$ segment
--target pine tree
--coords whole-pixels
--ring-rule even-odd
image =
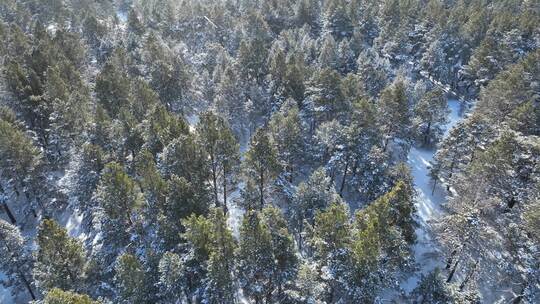
[[[296,22],[299,26],[303,26],[304,24],[309,25],[315,32],[319,26],[319,12],[320,10],[319,3],[315,1],[301,0],[296,2],[295,14],[295,18]]]
[[[164,206],[167,193],[167,183],[163,178],[158,170],[157,165],[151,152],[146,149],[142,149],[137,155],[134,160],[133,165],[135,173],[135,178],[146,200],[149,204],[149,209],[148,219],[155,220],[156,212],[159,208]]]
[[[353,26],[348,14],[346,10],[347,9],[347,5],[346,1],[340,0],[333,0],[325,2],[324,13],[324,28],[335,36],[340,38],[344,37],[348,37],[352,34],[352,30]]]
[[[32,287],[31,275],[32,263],[33,263],[32,258],[25,245],[25,241],[18,228],[10,224],[3,220],[0,220],[0,265],[8,280],[8,285],[12,286],[12,292],[16,293],[24,288],[29,294],[32,300],[36,300],[36,296]]]
[[[119,303],[147,303],[146,300],[149,295],[146,293],[146,289],[145,282],[146,284],[145,271],[143,266],[137,257],[126,253],[118,257],[115,267],[115,280],[119,292],[118,299]]]
[[[364,88],[367,93],[369,93],[371,97],[378,97],[381,92],[387,85],[389,81],[386,71],[388,70],[389,63],[385,60],[379,57],[378,53],[368,50],[364,50],[359,55],[356,63],[358,67],[357,72],[365,87]]]
[[[317,211],[325,209],[336,199],[337,195],[329,178],[326,174],[323,168],[316,169],[307,181],[300,183],[293,198],[292,205],[287,209],[296,235],[298,239],[298,243],[301,249],[303,245],[302,237],[304,230],[304,223],[306,220],[308,224],[313,224]]]
[[[306,89],[306,95],[313,101],[315,121],[318,123],[341,117],[347,108],[345,102],[342,92],[340,89],[341,79],[339,74],[335,70],[324,68],[315,73],[311,81],[311,86]]]
[[[122,58],[113,58],[108,61],[103,68],[100,73],[96,78],[95,92],[99,103],[106,109],[108,114],[113,118],[117,116],[121,108],[130,105],[130,82],[128,77],[125,73],[122,66],[117,62],[123,60]],[[115,55],[120,56],[120,52],[116,52]]]
[[[396,185],[389,191],[377,199],[364,209],[357,212],[355,216],[357,220],[357,225],[360,231],[368,229],[376,229],[371,233],[376,233],[379,240],[380,250],[393,258],[392,261],[387,263],[386,267],[398,267],[406,266],[407,260],[410,256],[411,247],[414,243],[415,239],[415,231],[416,223],[414,218],[415,210],[413,199],[413,190],[411,185],[402,181],[398,181]]]
[[[274,258],[274,278],[272,279],[272,283],[277,289],[277,302],[284,300],[284,288],[287,288],[286,284],[294,279],[296,275],[298,264],[298,258],[297,258],[293,239],[288,230],[286,221],[281,210],[272,206],[262,209],[262,217],[270,233],[272,242],[272,254]]]
[[[69,190],[71,196],[77,197],[79,210],[86,214],[91,212],[93,206],[92,203],[92,196],[99,182],[101,172],[104,167],[106,159],[106,154],[100,146],[89,143],[87,143],[82,146],[78,155],[79,162],[77,167],[74,171],[74,183],[73,188]]]
[[[448,115],[450,112],[443,91],[439,89],[435,89],[426,93],[415,106],[414,111],[415,116],[413,120],[415,129],[418,137],[422,142],[423,145],[428,146],[438,142],[442,137],[445,124],[448,122]]]
[[[99,208],[99,218],[103,227],[103,237],[106,244],[113,247],[113,249],[119,249],[126,245],[129,241],[130,237],[129,233],[137,219],[137,211],[142,206],[143,202],[142,196],[134,180],[126,174],[122,166],[114,161],[105,166],[94,196]]]
[[[182,276],[186,281],[184,294],[185,292],[187,299],[201,299],[204,286],[204,281],[206,277],[208,260],[211,253],[211,246],[212,224],[206,217],[193,214],[181,222],[185,228],[185,233],[181,235],[186,239],[187,243],[188,253],[184,258],[185,262],[184,273]]]
[[[221,209],[213,209],[209,217],[212,222],[212,232],[211,236],[212,240],[208,265],[208,270],[207,279],[205,284],[204,299],[209,303],[227,303],[234,302],[235,296],[235,277],[234,279],[235,258],[234,254],[235,248],[235,243],[231,231],[228,227],[226,214]]]
[[[338,70],[343,74],[347,74],[356,71],[356,56],[353,50],[352,50],[350,41],[347,39],[343,39],[339,44],[337,49],[338,63]]]
[[[217,113],[221,113],[228,121],[229,124],[236,134],[241,134],[241,130],[249,124],[246,121],[247,117],[246,106],[246,84],[241,80],[238,70],[233,66],[226,66],[221,69],[217,69],[214,73],[214,78],[219,78],[219,81],[215,80],[217,84],[214,102]]]
[[[271,118],[269,124],[269,130],[272,140],[276,147],[277,151],[277,156],[281,165],[285,172],[287,178],[290,182],[294,182],[294,177],[297,169],[300,165],[299,161],[304,153],[300,153],[305,150],[306,144],[304,139],[302,137],[303,128],[298,107],[293,99],[287,99],[279,111],[274,113]]]
[[[152,76],[151,85],[159,95],[161,101],[166,105],[168,109],[178,109],[183,112],[187,112],[185,105],[184,100],[188,95],[192,85],[190,81],[190,76],[189,66],[185,63],[180,54],[167,54],[168,58],[164,58],[164,60],[157,60],[152,62],[150,67]]]
[[[44,212],[46,212],[44,203],[36,196],[41,194],[37,192],[39,186],[38,185],[42,180],[41,165],[42,167],[42,155],[27,135],[17,127],[11,123],[0,118],[0,161],[1,175],[9,181],[9,184],[17,195],[24,194],[29,205],[22,208],[26,209],[29,207],[34,212],[39,209]]]
[[[327,33],[322,39],[322,43],[319,57],[318,58],[319,65],[323,68],[337,69],[339,65],[339,61],[337,44],[332,35]]]
[[[277,158],[277,152],[275,148],[272,144],[265,128],[258,128],[251,141],[250,147],[246,154],[244,164],[247,177],[255,182],[259,191],[259,195],[260,208],[264,207],[265,196],[269,185],[270,185],[280,172],[279,165]]]
[[[279,43],[274,43],[271,53],[270,52],[268,62],[269,68],[269,72],[271,76],[271,81],[273,82],[274,94],[276,98],[283,97],[285,81],[284,81],[286,76],[287,68],[286,54]]]
[[[182,241],[181,234],[184,230],[181,220],[193,215],[204,215],[208,213],[208,205],[206,199],[196,192],[196,188],[184,178],[173,175],[169,178],[167,194],[163,205],[159,209],[159,234],[163,240],[165,248],[172,248]]]
[[[295,58],[290,58],[287,63],[287,68],[286,72],[284,76],[285,96],[288,97],[295,99],[293,100],[301,101],[304,99],[305,87],[304,81],[305,77],[304,72],[305,68],[303,65],[303,59]]]
[[[355,222],[355,228],[352,240],[351,247],[352,259],[351,276],[348,283],[353,286],[352,288],[351,297],[357,301],[368,302],[373,302],[380,287],[381,281],[380,276],[377,272],[382,268],[379,262],[381,251],[381,238],[379,230],[381,224],[376,216],[366,218],[360,215],[360,212],[356,214],[356,219],[363,218],[361,223]]]
[[[146,118],[142,124],[143,131],[142,134],[144,141],[144,147],[151,151],[153,155],[157,155],[160,152],[175,139],[181,136],[188,136],[189,132],[188,124],[183,118],[168,111],[163,105],[160,104],[147,111]]]
[[[58,288],[54,288],[48,291],[43,301],[44,304],[98,304],[102,302],[92,300],[88,295],[75,293],[70,291],[64,291]]]
[[[398,81],[397,82],[383,90],[379,99],[379,122],[381,126],[381,129],[385,137],[384,144],[385,151],[390,140],[399,139],[407,141],[409,138],[409,130],[411,125],[410,121],[409,104],[405,90],[404,82]]]
[[[36,280],[36,284],[40,291],[45,292],[53,288],[60,288],[66,290],[80,290],[84,288],[85,271],[87,262],[86,254],[80,241],[69,236],[66,230],[53,220],[47,220],[42,221],[38,229],[37,244],[38,248],[34,270],[34,276]]]
[[[414,300],[418,303],[450,303],[451,299],[448,293],[447,287],[445,286],[444,279],[439,269],[437,267],[434,271],[425,276],[423,276],[419,284],[412,293]]]
[[[200,143],[206,153],[210,159],[210,167],[214,192],[214,200],[216,206],[220,206],[220,201],[218,196],[218,192],[222,191],[223,195],[223,207],[226,213],[227,207],[227,197],[235,183],[239,168],[240,163],[239,146],[235,137],[225,120],[221,117],[211,112],[205,112],[200,117],[199,123],[197,125],[197,131]]]
[[[165,252],[159,262],[159,271],[160,275],[159,282],[160,295],[164,298],[177,301],[183,298],[187,289],[186,282],[184,278],[185,266],[181,258],[178,254],[171,252]]]
[[[199,197],[204,198],[205,205],[210,196],[208,180],[211,175],[207,157],[201,145],[191,133],[186,135],[182,135],[172,140],[164,149],[160,156],[159,165],[163,172],[165,177],[169,177],[174,174],[185,179],[193,186],[195,192]]]
[[[328,286],[326,293],[326,299],[330,302],[338,301],[346,291],[339,288],[350,267],[347,262],[349,258],[350,254],[349,246],[351,241],[351,226],[348,208],[342,201],[336,200],[327,208],[323,211],[316,212],[315,221],[309,242],[314,251],[314,257],[322,262],[320,271],[324,271],[324,279]]]
[[[272,237],[267,226],[261,219],[261,217],[257,211],[248,211],[244,216],[240,230],[240,234],[239,247],[237,253],[240,285],[243,290],[245,295],[249,297],[257,304],[263,303],[263,299],[270,300],[273,289],[272,280],[275,271],[274,264],[274,258],[272,254]]]
[[[328,287],[321,278],[316,264],[308,261],[301,264],[299,268],[295,283],[299,290],[300,299],[302,300],[302,303],[319,303],[323,297],[324,293]]]

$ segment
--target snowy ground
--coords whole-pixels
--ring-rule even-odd
[[[12,296],[9,288],[5,288],[1,283],[0,285],[0,303],[6,304],[10,304],[15,303],[15,299]],[[4,273],[0,272],[0,282],[6,279]]]
[[[14,304],[16,299],[12,296],[11,292],[11,288],[5,287],[2,283],[6,278],[5,274],[2,272],[0,272],[0,303],[5,304]]]
[[[442,266],[443,260],[439,251],[434,241],[432,240],[430,222],[441,215],[441,204],[446,200],[446,192],[439,186],[433,188],[433,183],[429,176],[429,169],[430,163],[436,151],[435,149],[422,149],[413,147],[409,153],[407,162],[410,166],[417,193],[415,204],[417,208],[419,226],[416,230],[417,242],[414,248],[414,253],[415,259],[420,267],[418,271],[401,284],[401,286],[405,292],[410,293],[417,285],[422,274],[426,274],[433,270],[435,267]],[[460,101],[453,99],[449,99],[448,104],[451,111],[446,129],[445,135],[462,117],[460,109],[461,105]]]

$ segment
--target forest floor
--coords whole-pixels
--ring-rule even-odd
[[[417,209],[418,223],[419,225],[416,230],[417,242],[414,247],[414,256],[419,268],[415,273],[400,284],[401,288],[407,293],[410,293],[418,284],[422,276],[432,271],[437,267],[443,266],[443,259],[436,243],[432,236],[431,222],[441,216],[442,212],[441,205],[445,202],[447,194],[445,190],[439,184],[434,187],[433,182],[429,174],[430,164],[436,152],[436,148],[430,149],[426,149],[414,147],[409,151],[407,162],[410,166],[415,186],[416,194],[415,205]],[[445,128],[445,134],[462,119],[462,104],[459,100],[453,99],[448,99],[448,106],[451,111],[448,118],[448,122]]]

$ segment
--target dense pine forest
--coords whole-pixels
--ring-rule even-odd
[[[263,303],[311,304],[350,303],[540,303],[540,1],[529,0],[0,0],[0,271],[0,303],[77,304],[140,303],[196,304]]]

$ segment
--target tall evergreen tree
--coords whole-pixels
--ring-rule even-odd
[[[200,142],[204,150],[210,158],[210,169],[211,171],[215,205],[220,206],[220,201],[217,193],[222,191],[223,197],[222,201],[224,210],[227,211],[227,197],[235,183],[236,177],[239,171],[240,159],[239,150],[239,146],[235,137],[225,120],[219,116],[211,112],[206,112],[201,115],[197,126],[197,130]]]
[[[251,141],[250,147],[246,154],[244,164],[247,177],[256,183],[259,193],[260,209],[264,206],[266,192],[269,186],[277,176],[280,171],[275,147],[272,144],[265,128],[258,128]]]
[[[417,135],[424,145],[428,146],[437,142],[442,138],[444,126],[448,121],[448,115],[450,112],[443,91],[439,89],[434,89],[434,90],[427,92],[414,107],[414,112],[415,116],[413,119]]]
[[[272,279],[272,283],[277,291],[275,297],[278,302],[283,301],[285,296],[284,292],[288,285],[296,276],[298,264],[298,258],[297,258],[293,239],[288,230],[286,221],[281,210],[275,207],[270,206],[262,209],[262,216],[270,233],[272,242],[272,254],[274,258],[274,278]]]
[[[3,220],[0,220],[0,264],[3,271],[8,279],[8,285],[12,287],[13,293],[17,293],[22,289],[26,289],[32,300],[36,300],[36,295],[31,284],[32,273],[31,272],[33,262],[32,258],[25,245],[25,241],[18,228],[10,224]]]
[[[147,303],[147,297],[149,296],[146,291],[146,285],[145,270],[137,257],[126,253],[118,257],[115,268],[116,275],[115,276],[115,281],[118,287],[119,294],[117,299],[121,303]]]
[[[99,208],[98,217],[103,227],[103,238],[107,246],[111,246],[115,249],[119,249],[128,244],[130,237],[130,232],[139,215],[137,212],[143,203],[143,199],[139,189],[133,179],[126,174],[122,166],[114,161],[105,166],[94,196]]]
[[[42,221],[38,229],[37,244],[38,248],[34,270],[34,275],[37,286],[43,293],[53,288],[60,288],[66,290],[80,290],[84,289],[85,273],[87,263],[86,254],[80,241],[69,236],[66,230],[53,220],[47,220]]]
[[[411,126],[409,108],[409,102],[405,90],[404,82],[398,81],[397,82],[384,89],[379,99],[379,122],[385,137],[383,146],[386,149],[390,141],[396,139],[400,139],[405,141],[409,141],[409,130]]]
[[[257,304],[263,303],[263,300],[270,301],[272,293],[274,288],[272,280],[275,272],[274,258],[272,254],[272,237],[267,225],[263,222],[259,213],[253,210],[247,212],[244,216],[240,230],[240,234],[239,247],[237,252],[238,262],[238,269],[240,276],[240,283],[245,295],[252,299]]]
[[[221,210],[217,209],[213,209],[209,217],[212,222],[212,232],[211,236],[212,240],[211,247],[211,251],[208,262],[208,273],[206,281],[206,287],[203,296],[208,303],[223,303],[234,302],[235,296],[235,279],[234,275],[235,267],[235,258],[234,253],[236,245],[233,238],[231,230],[227,227],[227,218],[225,213]]]
[[[305,156],[306,141],[302,136],[303,127],[298,107],[293,99],[287,99],[281,107],[280,111],[274,113],[271,118],[269,124],[269,130],[272,140],[276,147],[277,152],[277,156],[287,178],[291,182],[293,182],[300,163],[300,159]]]
[[[298,243],[301,249],[303,244],[304,223],[313,224],[317,212],[326,208],[336,199],[337,195],[329,178],[322,167],[314,171],[308,180],[299,184],[293,199],[292,204],[288,209],[288,213],[291,220],[296,235],[298,239]]]

